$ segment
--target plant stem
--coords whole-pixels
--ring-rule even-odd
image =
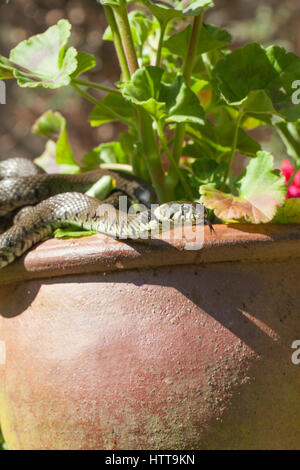
[[[183,186],[188,197],[192,202],[193,198],[193,195],[187,182],[179,166],[180,165],[175,164],[173,157],[168,147],[168,146],[163,130],[161,123],[157,122],[157,126],[159,138],[164,151],[169,159],[170,163],[173,164],[174,168],[176,170],[178,178],[181,180]]]
[[[160,22],[160,33],[158,46],[157,51],[156,59],[156,63],[155,65],[159,67],[160,65],[161,59],[161,55],[164,38],[168,22]]]
[[[93,104],[97,106],[101,105],[102,108],[107,109],[105,110],[118,121],[119,121],[123,122],[129,126],[132,126],[132,122],[128,120],[115,111],[111,108],[107,106],[100,101],[91,96],[91,95],[83,90],[73,82],[71,82],[72,87],[79,93],[89,101],[93,103]]]
[[[224,189],[228,179],[230,171],[234,158],[236,151],[238,139],[238,135],[241,122],[241,121],[243,117],[243,113],[241,110],[238,115],[236,120],[234,133],[232,147],[230,155],[227,169],[225,173],[222,185],[222,189]]]
[[[122,40],[122,43],[124,48],[128,66],[131,76],[139,68],[138,63],[136,52],[131,32],[126,6],[122,5],[122,6],[113,8],[115,13],[117,22]]]
[[[203,12],[194,19],[193,26],[188,51],[184,65],[183,70],[183,74],[188,85],[190,84],[191,77],[194,65],[197,52],[200,35],[201,30],[203,21]],[[177,123],[174,139],[173,156],[174,164],[177,165],[179,161],[182,151],[185,135],[185,123]],[[178,180],[177,179],[176,171],[173,164],[171,165],[168,177],[167,178],[167,185],[170,190],[174,190]]]
[[[92,82],[83,80],[75,79],[73,79],[72,82],[73,83],[84,86],[88,88],[98,89],[104,91],[108,93],[113,93],[118,95],[122,94],[121,93],[118,89],[106,86]]]
[[[159,203],[168,202],[170,199],[165,183],[165,177],[160,157],[158,152],[158,148],[156,140],[154,131],[152,125],[152,121],[149,115],[142,109],[138,110],[139,114],[139,133],[140,139],[143,145],[143,149],[145,153],[145,157],[144,159],[153,185],[157,194],[158,199]]]
[[[173,144],[174,140],[173,136],[172,138],[171,138],[166,142],[168,147],[168,148]],[[161,156],[164,151],[162,148],[160,151],[160,154]]]
[[[89,101],[95,105],[99,105],[100,103],[100,101],[91,96],[91,95],[83,90],[73,82],[71,82],[72,87],[79,93]]]
[[[183,70],[183,74],[185,78],[188,85],[190,84],[191,77],[194,65],[198,47],[200,36],[203,20],[203,12],[194,19],[193,26],[189,46],[188,51],[184,65]]]
[[[185,123],[178,123],[176,127],[174,138],[173,157],[174,161],[178,164],[182,151],[182,150],[185,134]]]
[[[130,73],[124,50],[120,33],[113,11],[111,7],[107,5],[103,5],[104,10],[110,27],[112,32],[114,44],[122,72],[124,76],[125,80],[130,80]]]
[[[152,120],[147,113],[142,109],[136,106],[136,118],[140,141],[142,142],[145,162],[153,185],[155,189],[160,203],[168,201],[169,197],[166,188],[164,178],[164,173],[158,151],[156,137],[152,125]],[[114,7],[114,13],[116,17],[118,29],[120,33],[122,46],[125,53],[130,75],[133,75],[139,67],[138,62],[127,13],[126,4],[123,3],[120,7]]]

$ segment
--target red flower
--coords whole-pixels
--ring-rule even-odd
[[[292,184],[289,188],[288,191],[287,198],[299,198],[300,196],[300,187],[295,186],[297,185]]]
[[[300,170],[299,170],[296,175],[294,179],[294,180],[293,184],[297,186],[298,187],[300,187]]]
[[[288,190],[288,194],[287,194],[286,198],[299,198],[300,196],[300,169],[296,174],[292,183],[289,187]],[[282,163],[281,171],[285,177],[285,181],[287,185],[289,181],[294,172],[294,168],[289,161],[290,160],[284,159]]]
[[[285,177],[286,181],[285,180],[286,184],[287,184],[294,171],[294,167],[291,164],[289,160],[285,159],[282,161],[281,171]]]

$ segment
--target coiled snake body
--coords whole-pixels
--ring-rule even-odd
[[[25,206],[34,206],[22,214],[22,209],[10,228],[0,235],[0,269],[12,262],[39,241],[50,236],[55,228],[71,224],[84,229],[93,230],[119,238],[148,238],[148,234],[161,230],[161,223],[166,222],[174,224],[183,220],[192,224],[202,224],[207,222],[198,204],[184,203],[177,203],[175,212],[173,203],[163,204],[153,211],[149,209],[139,213],[126,216],[107,203],[116,205],[116,199],[120,194],[127,195],[131,202],[138,202],[149,206],[155,197],[151,185],[131,175],[101,169],[75,175],[47,174],[42,172],[31,161],[21,158],[14,158],[0,162],[0,219],[4,219],[9,214]],[[83,194],[87,190],[104,175],[110,175],[115,182],[115,192],[103,202]]]

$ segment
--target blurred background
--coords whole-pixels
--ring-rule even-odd
[[[43,89],[21,89],[12,81],[7,81],[7,105],[0,105],[0,159],[16,156],[35,158],[43,152],[45,141],[31,134],[31,128],[36,118],[49,109],[60,110],[67,119],[69,133],[73,150],[78,160],[89,150],[100,143],[117,139],[121,126],[109,124],[93,129],[88,124],[88,115],[92,106],[76,94],[71,87],[52,91]],[[21,41],[35,34],[42,32],[62,18],[67,18],[72,24],[72,44],[78,49],[97,56],[97,67],[88,74],[89,79],[110,85],[119,79],[119,69],[112,43],[102,41],[102,35],[106,27],[106,22],[101,6],[94,0],[12,0],[7,4],[5,0],[0,0],[0,54],[8,56],[10,50]],[[229,30],[234,38],[233,47],[240,46],[249,41],[257,41],[264,45],[279,44],[300,55],[300,0],[215,0],[216,8],[207,13],[206,22],[222,26]],[[276,138],[265,129],[255,135],[262,141],[265,148],[274,152],[279,161],[283,158],[284,149]],[[101,92],[95,93],[101,98]]]
[[[7,80],[7,105],[0,105],[0,160],[15,156],[22,156],[33,159],[43,153],[45,141],[31,134],[31,128],[36,119],[48,109],[59,110],[67,118],[68,130],[73,150],[78,160],[89,150],[103,142],[117,139],[121,128],[114,124],[108,124],[92,129],[88,122],[88,115],[93,106],[76,94],[70,86],[54,91],[37,88],[33,90],[19,88],[15,82]],[[72,25],[72,36],[71,41],[77,49],[97,56],[97,67],[88,74],[89,79],[104,84],[111,84],[119,80],[119,69],[112,43],[102,41],[102,36],[107,24],[101,6],[94,0],[19,0],[11,0],[7,5],[6,0],[0,0],[0,54],[8,56],[10,50],[23,40],[31,36],[42,32],[62,18],[68,18]],[[206,22],[221,26],[229,30],[233,37],[233,47],[238,47],[250,41],[257,41],[264,45],[277,44],[284,46],[288,50],[300,54],[300,0],[215,0],[216,7],[207,14]],[[273,151],[278,163],[285,157],[285,151],[278,139],[265,128],[257,131],[255,137],[259,139],[265,149]],[[100,99],[102,93],[93,91]],[[2,441],[0,432],[0,450]]]

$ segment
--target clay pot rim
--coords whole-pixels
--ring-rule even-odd
[[[104,273],[118,270],[152,268],[189,264],[201,265],[209,263],[247,261],[264,261],[300,257],[299,243],[300,239],[300,225],[244,225],[236,224],[231,226],[221,225],[214,226],[215,233],[211,234],[207,226],[204,230],[204,243],[202,248],[197,250],[186,250],[186,240],[178,240],[166,243],[163,236],[149,242],[119,241],[101,234],[75,239],[62,240],[58,239],[50,239],[38,245],[17,261],[0,271],[0,284],[12,283],[40,278],[49,278],[77,274]]]

